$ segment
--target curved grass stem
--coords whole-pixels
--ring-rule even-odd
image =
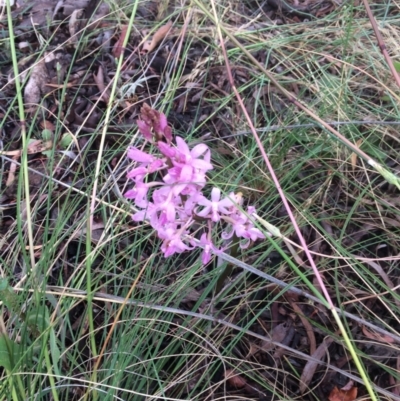
[[[21,83],[19,79],[18,62],[16,52],[16,46],[14,34],[11,10],[10,1],[6,0],[7,10],[7,18],[9,33],[10,49],[11,53],[13,72],[15,77],[15,86],[18,105],[18,112],[20,121],[21,131],[22,147],[21,162],[24,192],[25,198],[26,218],[26,222],[28,237],[29,252],[31,269],[29,270],[33,270],[35,266],[33,231],[31,215],[30,194],[29,185],[28,166],[27,151],[28,145],[25,114]],[[21,202],[17,202],[17,206],[21,204]],[[22,247],[23,251],[26,247]]]

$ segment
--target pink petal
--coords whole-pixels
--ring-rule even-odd
[[[164,132],[165,129],[168,125],[167,119],[164,113],[159,113],[159,120],[157,126],[155,127],[158,132]]]
[[[210,241],[208,240],[207,233],[203,233],[201,236],[199,241],[201,245],[205,246],[210,244]]]
[[[137,195],[137,191],[134,187],[134,189],[128,190],[124,195],[125,198],[130,199],[135,199]]]
[[[157,218],[157,211],[154,205],[150,202],[148,202],[145,208],[142,210],[134,214],[132,217],[133,220],[138,222],[140,221],[149,220],[154,223]]]
[[[145,121],[141,120],[137,120],[136,122],[139,129],[139,130],[146,140],[151,141],[152,141],[153,135],[150,128]]]
[[[217,211],[213,210],[211,217],[211,220],[214,222],[218,222],[220,219],[220,217]]]
[[[168,143],[171,143],[172,141],[172,131],[170,127],[168,125],[164,130],[164,136]]]
[[[138,162],[149,163],[153,161],[154,159],[154,157],[145,152],[142,151],[134,147],[130,147],[127,153],[127,155],[128,157],[133,160]]]
[[[212,202],[219,202],[221,194],[221,192],[219,188],[215,188],[215,186],[212,190],[211,195]]]
[[[211,207],[211,201],[206,198],[205,196],[201,195],[201,196],[199,195],[196,199],[196,203],[199,205],[203,206],[207,206]]]
[[[188,146],[184,140],[180,137],[177,136],[176,138],[176,142],[178,150],[184,155],[189,156],[190,156],[190,151]]]
[[[229,199],[225,198],[225,199],[219,202],[218,207],[219,212],[226,215],[231,215],[232,213],[231,208],[233,205]]]
[[[214,246],[212,242],[208,239],[208,235],[205,233],[203,233],[200,239],[200,243],[204,248],[201,258],[203,264],[207,264],[211,259],[211,250],[214,250]]]
[[[165,259],[166,258],[174,254],[176,251],[175,247],[167,245],[166,245],[161,248],[164,254]]]
[[[164,164],[163,160],[157,159],[150,164],[149,169],[149,173],[152,173],[159,170],[163,168]]]
[[[219,206],[222,210],[222,208],[226,208],[229,207],[234,206],[234,204],[232,200],[229,198],[227,197],[223,199],[219,202]],[[228,211],[225,212],[228,213]]]
[[[195,159],[196,159],[200,156],[204,154],[205,152],[209,150],[208,146],[204,144],[198,144],[193,148],[191,152],[191,156]]]
[[[128,171],[127,177],[131,179],[133,179],[141,175],[141,176],[145,176],[143,175],[147,174],[147,168],[143,167],[139,167],[134,169],[129,172]]]
[[[187,186],[188,185],[183,183],[181,184],[175,184],[173,187],[173,193],[176,197],[177,196],[181,193],[183,192],[183,191]]]
[[[232,229],[229,230],[231,231],[226,231],[222,232],[221,237],[226,240],[232,238],[233,234],[234,234],[234,230]]]
[[[254,227],[253,227],[249,229],[249,235],[252,241],[256,241],[258,238],[263,239],[265,239],[265,237],[263,233],[258,229]]]
[[[191,181],[192,177],[193,169],[192,167],[188,165],[184,165],[181,171],[180,176],[180,181],[183,182],[188,183]]]
[[[157,222],[158,224],[162,226],[166,225],[169,221],[168,222],[167,216],[165,212],[166,211],[162,211]],[[152,227],[156,229],[158,228],[154,227]]]
[[[173,203],[171,202],[169,202],[166,207],[166,213],[167,221],[172,222],[174,221],[176,216],[175,207]]]
[[[204,173],[202,173],[194,172],[193,177],[192,175],[192,180],[197,186],[203,188],[206,182],[206,178]]]
[[[146,211],[147,210],[143,210],[141,211],[140,211],[136,213],[132,216],[132,220],[136,222],[139,222],[144,220],[145,219]]]
[[[209,206],[204,207],[204,209],[199,212],[196,212],[197,215],[201,217],[207,217],[209,214],[211,210],[211,205],[207,205]]]
[[[236,225],[235,228],[235,233],[237,237],[242,237],[246,238],[247,231],[243,225]]]
[[[208,251],[204,250],[202,254],[201,260],[202,260],[203,265],[206,265],[211,259],[211,255],[209,249]]]
[[[164,142],[160,141],[157,144],[158,147],[161,153],[165,156],[169,158],[171,158],[175,156],[176,152],[176,150]]]
[[[212,164],[204,160],[200,159],[194,159],[191,164],[195,168],[204,171],[212,170],[213,168]]]

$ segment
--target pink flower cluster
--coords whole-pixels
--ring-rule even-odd
[[[207,183],[206,172],[212,169],[210,149],[204,144],[198,144],[191,149],[182,137],[176,137],[174,145],[172,141],[172,133],[165,115],[152,109],[147,104],[141,108],[141,119],[136,122],[143,137],[153,144],[158,151],[158,156],[145,152],[135,147],[129,148],[127,156],[138,164],[127,176],[134,181],[134,188],[125,193],[126,198],[133,200],[139,211],[131,217],[137,222],[147,220],[163,242],[161,249],[165,257],[193,249],[199,246],[203,248],[202,261],[205,265],[211,258],[211,251],[218,252],[212,241],[212,229],[214,224],[219,222],[224,223],[223,239],[229,239],[235,236],[242,239],[240,246],[245,249],[251,241],[265,238],[264,234],[252,224],[248,216],[255,212],[254,207],[248,207],[246,214],[241,209],[242,197],[233,193],[221,199],[221,191],[217,188],[212,188],[210,201],[201,191]],[[194,239],[199,227],[203,227],[199,242]]]

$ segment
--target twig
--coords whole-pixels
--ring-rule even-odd
[[[373,15],[369,5],[368,0],[363,0],[363,3],[370,21],[374,31],[376,37],[378,42],[378,45],[386,61],[395,80],[398,86],[400,87],[400,76],[397,72],[394,66],[391,58],[388,53],[387,49],[377,25],[376,21]]]

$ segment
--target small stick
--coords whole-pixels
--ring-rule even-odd
[[[378,42],[378,45],[386,61],[395,80],[398,86],[400,87],[400,74],[396,70],[394,66],[391,58],[388,53],[387,49],[377,25],[376,21],[372,13],[371,9],[369,5],[368,0],[363,0],[363,3],[370,21],[374,31],[376,37]]]

